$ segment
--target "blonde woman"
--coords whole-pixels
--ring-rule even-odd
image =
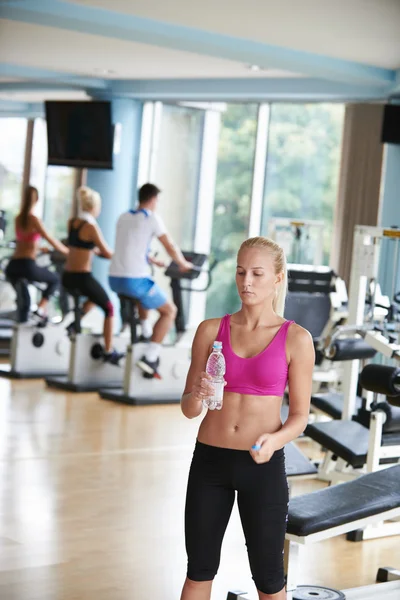
[[[71,293],[77,290],[87,299],[83,306],[83,315],[97,305],[105,312],[103,334],[104,332],[105,353],[104,360],[117,365],[123,355],[115,351],[112,346],[113,336],[113,321],[114,311],[113,306],[107,294],[101,285],[92,275],[92,265],[93,253],[109,259],[113,257],[113,253],[106,243],[96,220],[101,211],[101,197],[97,192],[88,187],[83,186],[76,191],[80,211],[79,218],[71,219],[68,224],[68,239],[69,253],[62,279],[62,283],[65,289]]]
[[[193,343],[191,364],[181,404],[183,414],[188,418],[198,417],[203,411],[202,401],[213,394],[209,376],[204,371],[214,340],[222,341],[226,364],[226,383],[222,411],[208,411],[200,426],[189,475],[185,514],[185,531],[188,560],[187,576],[180,600],[210,600],[213,579],[219,567],[221,545],[237,492],[238,503],[252,574],[260,600],[284,600],[286,596],[284,580],[283,551],[287,517],[288,489],[285,468],[284,446],[302,433],[308,421],[314,354],[312,338],[308,332],[292,321],[285,321],[283,314],[287,282],[286,259],[281,247],[267,238],[257,237],[246,240],[238,251],[236,282],[242,305],[237,313],[218,319],[207,320],[200,324]],[[280,413],[283,394],[288,383],[290,406],[288,420],[282,425]]]

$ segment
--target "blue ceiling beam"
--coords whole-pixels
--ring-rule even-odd
[[[32,82],[43,83],[67,84],[72,89],[88,89],[92,88],[106,90],[109,86],[109,82],[102,79],[80,76],[73,74],[59,72],[27,66],[4,63],[0,63],[0,77],[6,78],[6,77],[31,80]],[[13,84],[18,82],[9,82]]]
[[[0,92],[40,92],[63,91],[82,91],[87,93],[104,92],[109,88],[99,87],[94,88],[93,86],[86,87],[82,84],[78,85],[65,82],[53,81],[48,81],[40,82],[34,81],[12,82],[0,82]]]
[[[390,97],[392,88],[381,89],[374,86],[364,86],[331,81],[306,78],[233,78],[219,79],[174,79],[152,80],[107,80],[107,87],[88,88],[78,86],[90,96],[97,98],[110,99],[114,97],[128,97],[143,101],[149,100],[156,101],[274,101],[357,101],[384,100]],[[44,81],[40,82],[32,81],[19,82],[0,82],[0,92],[43,92],[55,90],[60,91],[75,90],[79,88],[65,82]]]
[[[395,98],[396,98],[400,97],[400,68],[396,73],[395,84],[391,90],[391,96]]]
[[[371,86],[366,86],[306,78],[252,78],[238,79],[204,79],[190,80],[186,79],[168,80],[144,80],[128,81],[124,80],[112,81],[111,92],[113,96],[129,96],[140,100],[181,101],[315,101],[349,101],[378,100],[387,98],[389,87],[385,90]]]
[[[23,102],[4,100],[0,99],[0,118],[8,118],[12,117],[23,118],[29,118],[44,117],[44,107],[43,103],[33,103]]]
[[[227,59],[245,64],[256,64],[263,68],[275,68],[303,74],[310,77],[385,88],[389,85],[394,85],[396,74],[394,70],[377,67],[272,45],[247,39],[230,36],[193,28],[98,8],[71,3],[60,0],[37,0],[28,3],[24,0],[14,0],[1,5],[0,16],[3,18],[76,31],[185,51],[215,57]]]

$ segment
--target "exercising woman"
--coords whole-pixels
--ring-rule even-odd
[[[191,364],[181,404],[183,414],[188,418],[198,417],[202,411],[202,401],[214,394],[210,378],[204,371],[214,340],[222,341],[226,364],[226,383],[222,411],[208,411],[200,426],[189,475],[185,514],[185,531],[188,560],[187,576],[180,600],[210,600],[213,579],[219,567],[221,545],[237,491],[239,508],[252,574],[260,600],[284,600],[286,596],[284,581],[283,552],[287,516],[288,490],[285,469],[284,446],[299,436],[307,426],[314,361],[314,349],[310,334],[292,321],[287,321],[282,318],[287,284],[286,261],[282,248],[267,238],[258,237],[246,240],[240,248],[237,261],[236,282],[242,305],[237,313],[218,319],[210,319],[200,324],[193,343]],[[282,399],[287,383],[289,387],[289,417],[282,426],[280,414]]]
[[[87,298],[82,310],[83,316],[97,304],[105,313],[103,333],[105,346],[105,353],[104,360],[117,365],[123,355],[112,349],[113,331],[113,319],[114,311],[113,306],[107,294],[101,285],[91,274],[93,253],[108,259],[112,258],[113,253],[106,243],[96,220],[101,211],[101,197],[97,192],[87,187],[80,187],[77,192],[77,197],[80,210],[80,217],[76,219],[71,219],[68,224],[68,239],[69,253],[62,279],[63,286],[71,293],[78,291]],[[69,327],[70,331],[74,329],[73,325]]]
[[[42,237],[59,252],[68,255],[68,248],[49,234],[40,219],[33,214],[34,210],[39,198],[37,189],[32,186],[27,186],[24,193],[21,211],[16,217],[15,221],[16,243],[16,249],[6,269],[6,276],[17,292],[18,320],[21,323],[27,322],[30,308],[30,295],[26,282],[38,282],[47,284],[37,308],[36,315],[40,317],[44,324],[47,320],[47,308],[49,300],[56,290],[59,284],[59,276],[55,273],[46,268],[40,267],[36,264],[36,258],[39,251],[39,242]]]

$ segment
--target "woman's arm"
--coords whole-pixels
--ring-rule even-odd
[[[56,250],[64,255],[68,255],[69,251],[68,247],[66,246],[55,238],[50,235],[45,228],[42,222],[38,217],[34,216],[34,225],[37,230],[44,239]]]
[[[92,232],[92,240],[95,244],[99,251],[96,254],[105,258],[110,259],[113,257],[113,252],[107,244],[99,227],[97,224],[91,224]]]
[[[184,415],[188,418],[194,418],[200,415],[202,411],[202,400],[213,395],[214,391],[213,387],[208,381],[212,378],[205,373],[205,369],[208,357],[211,351],[211,347],[218,330],[219,319],[213,319],[202,322],[199,326],[193,341],[191,364],[188,373],[185,387],[181,402],[181,409]]]
[[[309,414],[312,384],[312,376],[315,363],[315,354],[313,342],[310,333],[298,325],[293,325],[290,329],[288,335],[289,366],[288,375],[289,397],[289,416],[280,430],[272,434],[264,434],[255,442],[255,446],[261,448],[257,450],[251,450],[254,459],[258,462],[265,462],[269,460],[273,453],[298,437],[306,429]]]

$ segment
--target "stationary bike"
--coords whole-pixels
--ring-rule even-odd
[[[68,362],[70,343],[65,328],[65,321],[66,313],[63,312],[60,323],[49,322],[44,326],[40,323],[31,322],[27,323],[14,323],[12,333],[10,349],[10,362],[0,365],[0,376],[17,379],[26,378],[40,378],[52,375],[60,375],[66,373],[68,366]],[[49,253],[51,263],[57,270],[65,259],[57,251]],[[30,285],[28,281],[22,278],[17,282],[17,305],[20,300],[23,286]],[[34,288],[41,289],[41,283],[33,283]]]
[[[203,266],[207,259],[207,255],[184,252],[185,259],[194,264],[194,269],[186,273],[181,273],[176,263],[172,262],[165,273],[171,280],[170,284],[172,289],[174,303],[177,307],[177,315],[175,321],[177,336],[177,342],[172,345],[163,345],[160,357],[160,371],[161,379],[153,378],[145,378],[142,371],[136,364],[146,350],[146,344],[140,342],[137,330],[139,323],[137,302],[134,298],[126,296],[120,296],[130,307],[131,342],[127,349],[123,386],[117,389],[100,389],[99,394],[103,399],[135,405],[179,403],[183,391],[185,380],[190,364],[190,356],[192,336],[185,337],[186,327],[182,291],[197,292],[205,292],[211,284],[211,274],[216,264],[215,260],[207,271],[202,271]],[[201,289],[182,286],[181,281],[184,279],[193,281],[198,278],[201,272],[206,272],[208,276],[207,284]]]
[[[115,365],[104,361],[104,341],[102,335],[87,333],[82,333],[81,324],[81,294],[79,290],[75,290],[72,294],[74,305],[74,332],[71,336],[71,343],[66,375],[46,377],[46,384],[50,387],[76,392],[83,392],[96,391],[101,387],[114,387],[122,385],[124,369],[119,365]],[[127,345],[127,339],[114,337],[113,346],[120,353],[124,353]]]

